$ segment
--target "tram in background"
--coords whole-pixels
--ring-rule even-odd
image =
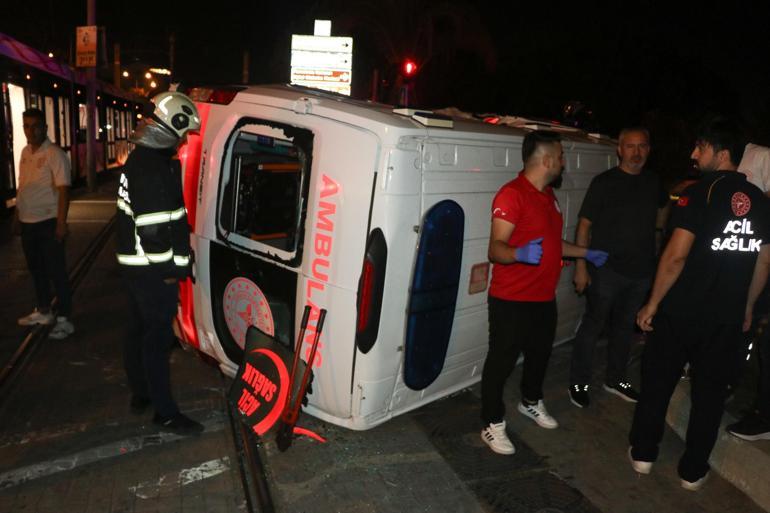
[[[54,59],[0,32],[0,202],[0,213],[4,213],[14,206],[18,181],[18,164],[21,152],[26,143],[22,125],[22,114],[26,109],[34,107],[41,109],[46,116],[49,139],[63,149],[71,159],[74,184],[84,182],[86,174],[86,74]],[[135,125],[141,110],[142,99],[108,83],[97,81],[97,125],[96,164],[97,172],[123,164],[130,150],[128,137]]]

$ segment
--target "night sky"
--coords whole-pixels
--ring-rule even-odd
[[[136,0],[132,1],[97,1],[97,24],[106,27],[109,59],[114,41],[120,41],[123,64],[138,62],[156,66],[169,65],[169,35],[175,35],[175,78],[185,84],[240,83],[244,50],[250,52],[250,83],[288,82],[291,33],[312,34],[314,18],[332,19],[332,35],[354,36],[353,96],[368,98],[375,67],[383,80],[382,98],[387,101],[397,78],[397,63],[406,56],[415,58],[421,68],[415,82],[419,107],[454,106],[477,113],[492,112],[558,119],[566,102],[579,101],[593,114],[581,120],[614,136],[620,127],[642,123],[651,128],[659,160],[670,166],[685,165],[694,126],[707,114],[720,113],[741,119],[753,141],[770,145],[770,74],[767,70],[770,53],[769,9],[767,2],[726,2],[718,8],[707,2],[688,10],[674,2],[619,2],[610,8],[595,2],[519,2],[513,1],[441,2],[422,0],[237,2],[218,0],[190,10],[190,2]],[[75,26],[86,23],[86,2],[29,0],[5,5],[0,30],[37,48],[68,56]]]

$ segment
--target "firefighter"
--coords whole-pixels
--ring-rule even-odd
[[[154,109],[129,138],[136,146],[127,159],[121,175],[118,193],[117,257],[130,294],[135,321],[124,346],[124,366],[132,395],[130,406],[132,413],[141,414],[151,405],[155,411],[153,421],[162,430],[182,435],[194,435],[203,431],[203,426],[180,412],[171,392],[169,364],[169,355],[174,339],[172,323],[177,310],[178,296],[178,282],[191,277],[191,251],[189,239],[190,230],[183,200],[180,163],[176,157],[177,148],[185,142],[187,134],[200,128],[200,119],[194,103],[183,93],[165,91],[152,99]]]

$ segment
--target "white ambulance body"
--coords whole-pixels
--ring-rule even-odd
[[[295,343],[304,306],[313,308],[301,355],[306,359],[320,307],[328,310],[314,366],[314,380],[306,412],[323,420],[353,429],[366,429],[479,381],[488,343],[487,288],[490,272],[487,258],[491,202],[496,191],[522,169],[521,144],[526,130],[455,118],[451,127],[426,126],[435,122],[395,113],[392,108],[288,86],[264,86],[220,91],[192,90],[204,121],[200,136],[191,138],[182,156],[185,167],[185,197],[193,229],[196,283],[183,289],[179,319],[184,340],[217,360],[225,373],[233,376],[241,359],[246,327],[253,324],[289,346]],[[556,193],[564,218],[564,237],[572,241],[578,209],[592,176],[616,164],[615,143],[574,131],[564,133],[565,168],[563,185]],[[583,300],[573,293],[571,267],[565,267],[556,293],[559,310],[557,342],[572,338],[583,309]]]

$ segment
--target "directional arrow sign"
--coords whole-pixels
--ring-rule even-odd
[[[350,86],[352,78],[352,56],[353,40],[349,37],[332,37],[324,36],[292,35],[291,83],[335,92],[350,95]]]

